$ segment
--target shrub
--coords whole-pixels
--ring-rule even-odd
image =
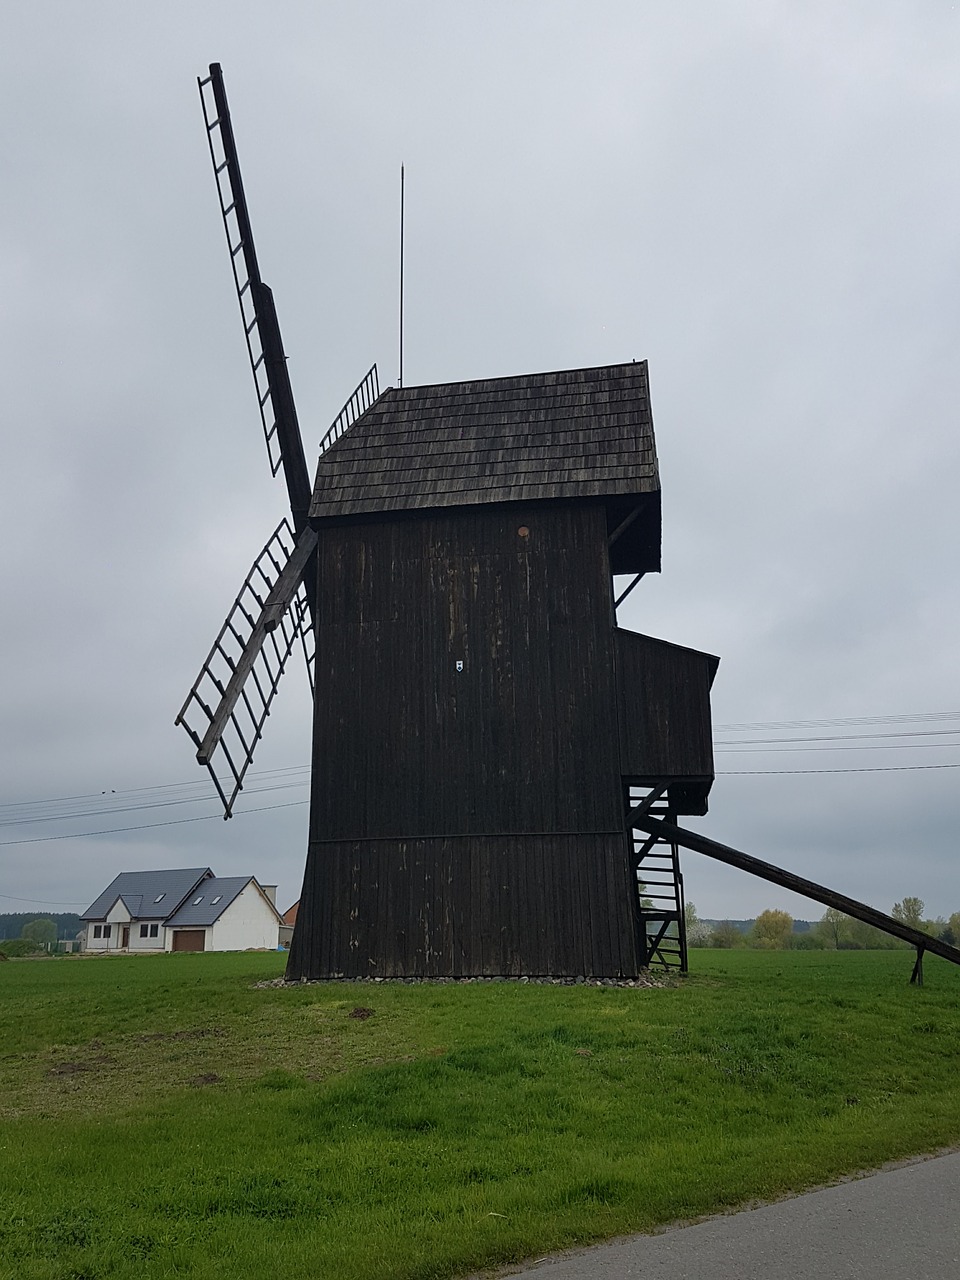
[[[718,948],[740,948],[746,945],[746,938],[737,927],[729,921],[723,921],[715,926],[712,935],[711,945]]]
[[[753,946],[763,949],[785,949],[789,943],[793,928],[793,918],[788,912],[778,909],[768,909],[758,915],[754,924],[751,940]]]
[[[34,942],[26,938],[0,940],[0,949],[7,957],[20,957],[30,955],[41,954],[43,949]]]
[[[824,950],[826,945],[822,937],[812,929],[801,933],[793,933],[787,939],[787,950]]]

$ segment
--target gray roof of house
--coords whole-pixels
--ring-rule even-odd
[[[501,502],[658,494],[660,486],[645,361],[627,364],[440,385],[389,389],[320,457],[310,514],[312,519]],[[657,505],[656,542],[659,556],[659,509]]]
[[[197,886],[180,908],[165,922],[168,927],[210,926],[215,922],[254,878],[250,876],[210,878]]]
[[[178,907],[191,891],[203,878],[213,876],[209,868],[170,870],[120,873],[82,915],[82,919],[100,920],[105,917],[118,898],[122,897],[132,917],[157,920],[163,919]],[[160,903],[154,901],[161,893],[163,897]]]

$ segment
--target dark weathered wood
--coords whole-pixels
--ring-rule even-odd
[[[628,811],[628,826],[636,825],[637,820],[646,815],[657,802],[661,799],[668,789],[668,784],[664,782],[654,786],[646,797]]]
[[[320,540],[319,613],[311,840],[303,894],[316,902],[312,925],[299,925],[289,967],[294,976],[482,974],[628,975],[637,972],[633,870],[624,826],[616,724],[617,709],[604,508],[593,504],[489,507],[346,525]]]
[[[276,420],[277,434],[284,475],[295,530],[298,535],[306,528],[312,493],[312,487],[305,456],[274,300],[271,289],[260,281],[253,286],[264,358]],[[311,615],[315,617],[315,601],[311,582],[308,592]]]
[[[642,363],[440,386],[389,389],[321,456],[310,516],[315,519],[508,502],[602,499],[617,506],[616,524],[628,514],[619,509],[624,499],[634,514],[617,559],[630,571],[658,570],[660,533],[659,478],[650,410],[646,365]]]
[[[638,503],[623,520],[619,523],[608,537],[608,547],[613,547],[621,537],[641,514],[643,510],[642,504]]]
[[[394,520],[342,528],[321,543],[315,745],[315,838],[354,838],[406,835],[616,830],[623,822],[617,746],[608,583],[603,559],[604,519],[600,508],[556,509],[516,507],[435,514],[416,521]]]
[[[306,528],[298,537],[296,547],[283,569],[276,583],[266,599],[260,620],[266,632],[274,630],[290,604],[300,585],[305,579],[309,563],[317,547],[318,535],[315,529]]]
[[[225,808],[225,817],[230,817],[290,653],[298,641],[302,644],[312,685],[312,655],[313,633],[304,599],[289,590],[296,585],[296,572],[282,572],[298,548],[288,521],[282,521],[254,562],[175,721],[183,726],[207,767]],[[272,609],[269,629],[263,621],[264,598],[288,600],[286,611]],[[306,545],[312,545],[313,531],[306,531]],[[271,596],[281,576],[283,580],[275,595]],[[310,574],[309,559],[303,573]]]
[[[684,847],[777,884],[801,895],[813,899],[897,937],[918,949],[918,963],[925,950],[960,965],[960,949],[913,928],[859,901],[740,851],[678,826],[644,815],[632,823],[639,829],[675,842]]]
[[[709,693],[718,662],[715,657],[618,628],[615,633],[620,715],[620,746],[621,774],[637,783],[675,780],[670,793],[671,807],[678,813],[703,813],[714,774]]]
[[[306,529],[312,490],[272,291],[262,281],[221,67],[211,63],[208,81],[199,82],[210,150],[245,334],[272,471],[283,469],[296,534]],[[311,574],[305,588],[311,619],[315,618],[314,578]],[[203,88],[208,82],[213,96],[216,116],[211,121]],[[219,164],[213,137],[219,137],[224,159]],[[230,194],[228,202],[223,183],[224,176]]]
[[[315,530],[305,528],[298,539],[297,544],[269,593],[260,616],[256,622],[235,666],[197,752],[197,759],[202,764],[208,764],[220,740],[267,639],[289,607],[301,584],[305,568],[316,548],[318,536]],[[277,671],[277,680],[282,671]]]
[[[319,843],[311,845],[305,891],[312,904],[323,904],[321,919],[298,918],[289,968],[300,977],[493,976],[634,976],[638,970],[632,903],[629,891],[628,842],[623,831],[606,835],[488,837],[474,836]]]
[[[614,608],[617,609],[636,587],[645,575],[645,571],[641,571],[635,575],[626,588],[614,599]]]

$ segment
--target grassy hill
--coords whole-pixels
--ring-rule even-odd
[[[288,1276],[437,1280],[621,1232],[640,1230],[814,1185],[857,1169],[960,1141],[960,1081],[955,1064],[960,1022],[960,970],[929,956],[924,988],[907,985],[912,959],[899,952],[696,952],[696,974],[674,987],[647,990],[501,983],[432,985],[373,984],[257,985],[278,975],[285,957],[270,953],[24,960],[0,964],[0,1130],[6,1187],[0,1210],[0,1276],[28,1280],[146,1280],[172,1275],[217,1280]]]

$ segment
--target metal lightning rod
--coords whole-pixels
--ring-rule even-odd
[[[403,307],[404,285],[404,187],[405,183],[404,170],[405,165],[401,164],[401,197],[400,220],[400,278],[399,301],[399,366],[398,387],[402,389],[403,383]]]

